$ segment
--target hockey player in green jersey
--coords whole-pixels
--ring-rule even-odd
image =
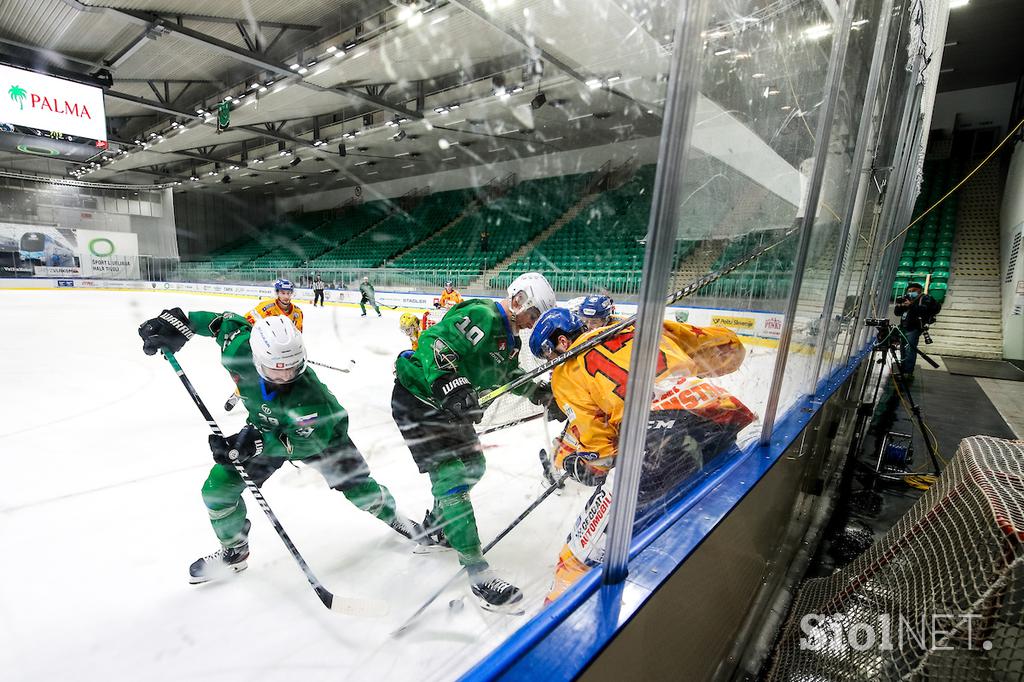
[[[352,504],[381,520],[402,535],[426,544],[434,544],[417,524],[397,514],[395,501],[388,489],[371,478],[365,460],[348,435],[348,416],[335,397],[306,365],[303,337],[288,317],[276,316],[259,319],[252,327],[245,317],[232,313],[191,312],[187,315],[175,307],[144,323],[139,330],[145,352],[151,355],[164,348],[176,353],[194,335],[213,337],[220,348],[222,364],[235,382],[248,415],[246,427],[231,437],[209,436],[209,443],[215,462],[202,488],[202,497],[214,530],[222,546],[220,550],[191,564],[190,583],[202,583],[246,568],[249,526],[242,494],[245,485],[233,465],[241,464],[256,484],[261,485],[288,460],[300,460],[322,474],[330,487],[343,493]]]
[[[469,491],[484,475],[486,464],[474,426],[482,415],[476,391],[496,388],[522,374],[517,357],[521,344],[518,331],[531,328],[541,314],[555,305],[554,291],[544,277],[537,273],[526,273],[515,280],[508,289],[508,298],[499,302],[474,298],[451,307],[442,320],[421,334],[417,351],[404,351],[396,361],[396,382],[392,397],[392,413],[420,472],[428,474],[435,503],[423,526],[439,542],[447,542],[456,550],[469,575],[472,591],[486,609],[510,612],[518,610],[523,592],[495,574],[484,559]],[[549,385],[527,382],[515,392],[540,405],[551,401]]]

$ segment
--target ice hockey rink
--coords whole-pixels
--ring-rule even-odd
[[[7,378],[7,417],[0,432],[4,474],[0,479],[0,524],[8,549],[0,574],[0,670],[19,670],[19,680],[171,680],[217,678],[222,672],[255,680],[318,679],[451,679],[470,667],[541,608],[564,536],[590,492],[576,484],[549,498],[487,556],[497,571],[525,590],[527,614],[517,617],[486,612],[477,607],[463,580],[457,581],[396,644],[390,633],[459,569],[454,553],[414,554],[409,543],[328,488],[314,471],[285,465],[264,487],[267,499],[320,580],[338,595],[383,598],[391,608],[384,618],[353,618],[324,610],[256,504],[246,494],[252,526],[249,569],[225,581],[194,586],[186,580],[189,563],[217,548],[199,492],[211,463],[205,423],[165,360],[142,354],[137,325],[166,308],[246,312],[255,299],[165,292],[3,291],[0,308],[19,333],[0,340],[1,374]],[[316,370],[350,414],[350,434],[370,464],[372,475],[391,489],[403,513],[419,520],[430,503],[428,480],[418,473],[389,414],[393,359],[408,343],[398,330],[398,310],[360,318],[357,306],[304,307],[308,358],[352,371]],[[537,420],[483,436],[489,470],[472,494],[483,541],[491,539],[546,489],[537,455],[545,443],[544,426]],[[225,412],[222,405],[233,389],[213,340],[197,336],[176,355],[225,432],[236,432],[244,423],[244,411]],[[760,413],[775,351],[754,346],[739,373],[716,380]],[[754,423],[740,437],[748,441],[758,430]],[[464,609],[449,607],[461,597]]]

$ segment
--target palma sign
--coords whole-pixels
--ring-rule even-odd
[[[0,65],[0,124],[33,131],[39,135],[64,138],[69,136],[83,142],[90,141],[105,141],[107,136],[104,107],[103,91],[99,88],[16,68]]]

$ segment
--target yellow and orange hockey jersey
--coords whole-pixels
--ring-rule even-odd
[[[449,308],[463,302],[463,298],[458,291],[453,289],[451,292],[443,291],[439,299],[439,306],[443,309]]]
[[[255,324],[257,318],[265,318],[278,315],[289,317],[295,325],[299,332],[303,332],[303,314],[301,310],[295,303],[291,303],[290,310],[287,311],[282,308],[280,303],[276,298],[261,300],[254,308],[246,314],[246,318],[251,324]]]
[[[634,329],[630,326],[593,348],[556,367],[552,376],[552,388],[556,402],[570,420],[556,456],[556,467],[565,456],[576,451],[596,453],[599,458],[588,463],[595,468],[609,469],[616,454],[632,348]],[[741,419],[749,423],[751,416],[748,409],[722,389],[694,378],[719,376],[735,371],[743,361],[746,352],[735,332],[719,327],[700,328],[684,323],[665,321],[659,351],[656,379],[656,396],[651,409],[685,409],[704,414],[715,421],[730,420],[730,409]],[[586,342],[602,330],[595,330],[579,336],[569,350]]]

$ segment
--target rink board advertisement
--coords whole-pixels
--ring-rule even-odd
[[[138,238],[135,233],[89,230],[51,226],[28,225],[0,222],[0,277],[85,277],[130,279],[139,277]]]
[[[276,294],[271,286],[263,286],[178,282],[157,282],[126,279],[102,279],[91,277],[68,279],[63,275],[56,275],[54,279],[16,279],[0,280],[0,288],[48,288],[53,287],[87,289],[128,289],[271,298]],[[693,307],[669,307],[666,312],[667,319],[674,319],[678,313],[685,313],[686,322],[698,326],[723,326],[731,329],[741,336],[773,340],[779,339],[784,315],[769,311],[734,310]],[[379,306],[420,309],[425,310],[432,309],[436,293],[377,291],[375,300]],[[325,300],[332,303],[355,305],[359,303],[362,294],[357,290],[325,290]],[[301,303],[310,301],[314,295],[311,289],[298,287],[294,291],[296,300]],[[637,313],[636,304],[616,304],[615,313],[628,316]]]

